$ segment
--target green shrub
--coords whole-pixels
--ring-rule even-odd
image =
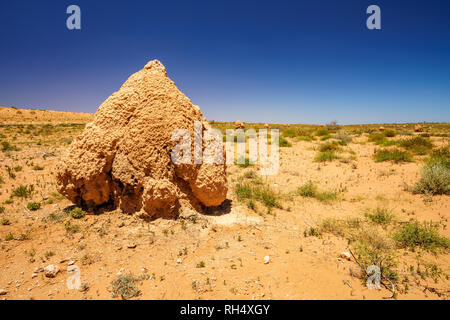
[[[393,237],[397,245],[402,248],[408,248],[413,249],[419,247],[428,250],[435,250],[440,248],[444,248],[446,249],[450,247],[450,240],[446,238],[440,236],[438,232],[438,225],[431,222],[426,222],[420,223],[417,221],[413,222],[409,222],[394,234]]]
[[[257,183],[251,182],[245,182],[243,183],[237,183],[235,186],[235,193],[239,201],[248,200],[257,200],[261,202],[266,206],[269,211],[275,207],[282,208],[278,199],[279,195],[268,186]]]
[[[396,131],[392,129],[389,129],[385,131],[384,134],[387,137],[394,137],[398,134],[397,133]]]
[[[291,147],[292,145],[291,143],[282,137],[279,137],[279,146],[282,147]]]
[[[333,151],[337,151],[341,149],[337,143],[332,143],[328,142],[328,143],[321,144],[319,147],[319,151],[322,152]]]
[[[282,132],[282,136],[285,137],[293,138],[299,135],[299,132],[297,128],[287,128]]]
[[[9,219],[5,218],[3,218],[0,220],[0,224],[5,226],[6,225],[10,225],[10,223]]]
[[[433,150],[430,155],[429,159],[427,161],[429,165],[435,163],[441,163],[447,167],[450,168],[450,148],[448,144],[447,146]]]
[[[5,212],[5,207],[0,207],[0,214],[1,214]]]
[[[246,168],[249,166],[253,165],[254,163],[250,161],[250,159],[246,157],[240,156],[235,163],[237,165],[241,167]]]
[[[32,185],[26,186],[20,185],[20,186],[13,190],[12,195],[14,197],[30,198],[34,190],[34,186]]]
[[[309,181],[298,188],[297,191],[298,194],[303,197],[309,197],[314,198],[322,202],[324,202],[328,203],[333,201],[337,199],[337,193],[333,191],[320,191],[315,184],[311,181]]]
[[[375,162],[390,161],[392,161],[396,163],[403,162],[408,162],[412,161],[412,159],[409,153],[398,149],[381,149],[383,150],[378,150],[375,154]]]
[[[120,295],[122,299],[126,300],[137,296],[140,295],[141,291],[137,288],[135,284],[139,279],[139,278],[132,275],[132,274],[129,274],[125,275],[120,275],[119,277],[112,281],[112,290],[114,295]]]
[[[422,137],[417,136],[409,139],[400,141],[399,144],[402,147],[413,152],[414,153],[421,155],[422,154],[427,154],[433,147],[433,145],[430,140]]]
[[[383,144],[386,140],[387,142],[386,135],[385,137],[384,133],[374,132],[369,135],[368,140],[369,142],[373,142],[378,145]]]
[[[30,202],[27,204],[27,208],[30,210],[35,211],[39,209],[40,209],[41,204],[38,202]]]
[[[333,138],[339,140],[343,142],[350,143],[352,140],[352,138],[344,132],[339,132],[339,133],[333,136]]]
[[[337,199],[337,193],[333,191],[324,191],[318,193],[315,198],[320,201],[323,202],[328,203],[333,201]]]
[[[10,144],[10,143],[6,141],[3,141],[1,142],[2,146],[2,152],[13,151],[20,151],[20,149],[19,148],[15,146]]]
[[[85,215],[85,213],[81,208],[77,207],[73,209],[70,212],[71,217],[75,219],[80,219],[84,217]]]
[[[324,151],[326,152],[321,152],[318,154],[316,156],[314,160],[314,161],[319,162],[331,161],[339,158],[335,153],[334,151]]]
[[[436,195],[441,194],[450,195],[450,167],[445,164],[441,162],[436,162],[426,166],[422,170],[422,176],[418,182],[414,186],[412,190],[415,193]]]
[[[5,237],[5,241],[9,241],[14,240],[14,236],[10,231]]]
[[[310,136],[301,136],[297,138],[299,141],[307,141],[309,142],[314,140],[314,138]]]
[[[373,222],[377,224],[384,225],[389,224],[394,218],[394,216],[390,210],[386,208],[379,208],[379,207],[374,210],[370,212],[366,212],[366,217]]]
[[[323,128],[319,128],[315,133],[316,136],[324,136],[329,135],[329,131],[327,129]]]
[[[80,231],[80,226],[78,225],[72,224],[71,221],[67,221],[64,225],[65,229],[67,233],[72,234],[76,233]]]
[[[318,191],[316,185],[311,181],[310,181],[299,187],[297,191],[299,195],[303,196],[304,197],[315,197]]]

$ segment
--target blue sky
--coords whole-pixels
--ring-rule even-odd
[[[148,60],[159,59],[166,67],[168,74],[193,103],[200,106],[208,120],[286,123],[326,123],[335,119],[342,124],[435,121],[450,122],[450,1],[446,0],[379,0],[237,1],[62,1],[15,1],[0,2],[0,105],[71,111],[92,112],[132,74],[142,68]],[[75,3],[81,7],[81,30],[71,31],[66,28],[66,7]],[[382,30],[366,29],[366,7],[375,3],[381,8]]]

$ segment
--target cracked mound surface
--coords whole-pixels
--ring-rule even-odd
[[[165,68],[159,61],[154,60],[147,63],[143,69],[133,75],[99,107],[92,122],[88,124],[82,134],[73,141],[58,167],[57,178],[57,190],[79,206],[93,208],[108,205],[121,208],[126,213],[138,212],[152,217],[177,215],[180,206],[192,207],[198,210],[203,206],[218,206],[225,200],[227,192],[226,168],[225,161],[221,164],[185,164],[175,165],[171,159],[171,151],[178,142],[170,140],[175,129],[186,129],[194,142],[194,121],[200,121],[202,125],[202,132],[209,127],[198,106],[193,105],[190,101],[167,76]]]

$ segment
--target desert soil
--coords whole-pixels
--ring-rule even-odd
[[[136,284],[141,293],[135,299],[380,299],[392,295],[388,289],[369,290],[355,274],[359,268],[357,263],[340,257],[341,253],[349,250],[347,240],[330,234],[305,235],[305,231],[320,224],[326,218],[364,217],[365,210],[380,207],[390,207],[398,221],[418,220],[446,223],[450,213],[450,196],[423,197],[404,190],[404,183],[412,184],[418,180],[423,163],[419,158],[409,163],[374,162],[373,156],[376,145],[367,142],[367,135],[355,136],[346,149],[355,151],[351,161],[313,162],[320,141],[301,141],[291,138],[292,147],[280,148],[280,169],[277,175],[264,178],[264,182],[281,194],[281,208],[275,208],[269,214],[259,202],[254,210],[236,198],[233,187],[248,170],[258,173],[257,165],[244,168],[230,164],[227,169],[229,188],[226,203],[200,214],[186,209],[178,219],[159,219],[148,221],[116,210],[87,215],[80,219],[74,219],[63,212],[74,204],[56,193],[55,182],[55,166],[73,138],[82,132],[84,126],[75,124],[90,121],[93,115],[0,108],[0,123],[19,123],[23,125],[3,125],[0,129],[3,138],[21,150],[0,152],[0,174],[2,178],[0,202],[5,209],[0,218],[10,222],[0,226],[0,289],[7,292],[0,299],[121,299],[113,294],[112,281],[123,274],[144,275]],[[413,275],[409,279],[407,291],[396,295],[396,299],[446,299],[450,289],[450,281],[442,276],[438,281]],[[338,191],[339,199],[329,203],[299,196],[296,188],[310,180],[315,181],[321,189]],[[449,273],[450,257],[447,253],[435,254],[423,251],[421,258]],[[66,281],[71,275],[66,271],[70,264],[80,267],[82,290],[67,289]],[[417,252],[397,249],[401,263],[398,268],[407,274],[409,266],[417,264]],[[35,187],[30,198],[9,197],[19,185]],[[49,278],[37,270],[51,264],[58,266],[61,271],[53,278]],[[26,206],[31,201],[41,202],[40,210],[30,211]],[[445,137],[431,137],[435,145],[445,145],[449,139]],[[450,237],[449,228],[441,228],[441,236]],[[76,226],[75,232],[70,232],[68,226]]]

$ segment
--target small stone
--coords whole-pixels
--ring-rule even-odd
[[[134,243],[129,243],[127,246],[127,248],[132,249],[136,248],[137,245]]]
[[[265,256],[264,259],[264,264],[268,264],[270,261],[270,257],[269,256]]]
[[[45,269],[41,267],[37,267],[34,269],[34,273],[37,273],[45,271],[43,270]]]
[[[6,295],[8,292],[4,289],[0,289],[0,295]]]
[[[180,258],[178,258],[176,262],[179,264],[183,263],[182,262],[182,259]]]
[[[57,274],[59,271],[59,267],[55,265],[49,265],[44,268],[44,273],[46,277],[50,278],[54,278]]]
[[[33,273],[32,276],[32,278],[34,278],[38,276],[38,274],[37,273]]]

